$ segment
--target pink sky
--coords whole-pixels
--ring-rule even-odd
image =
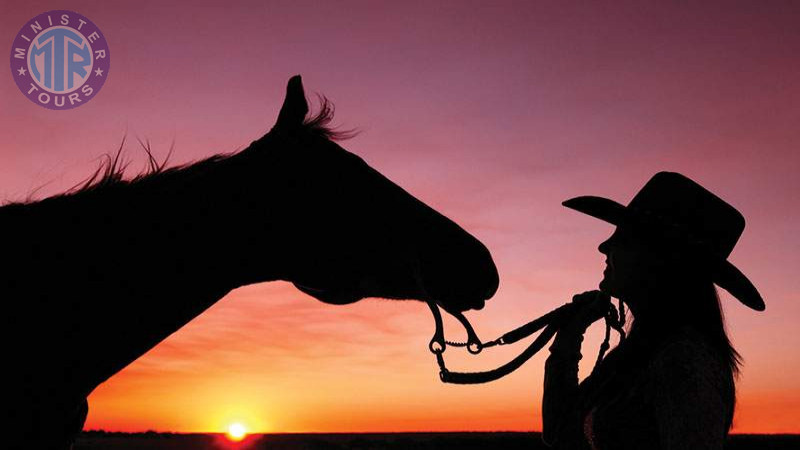
[[[482,312],[469,314],[483,338],[494,337],[569,300],[573,293],[596,288],[604,263],[596,248],[613,228],[559,206],[563,199],[582,194],[604,195],[626,203],[657,170],[684,172],[741,210],[748,225],[731,259],[754,281],[766,300],[767,310],[759,315],[722,294],[732,340],[745,359],[734,432],[800,432],[795,405],[800,404],[799,301],[800,240],[797,236],[800,157],[800,6],[789,2],[722,2],[708,5],[570,4],[553,2],[349,3],[320,5],[315,2],[91,2],[7,1],[2,6],[0,42],[10,43],[25,21],[46,10],[67,8],[87,16],[101,28],[111,48],[111,75],[97,97],[75,110],[51,111],[33,104],[20,93],[8,72],[0,86],[0,200],[21,200],[38,187],[38,198],[69,188],[92,171],[101,154],[114,151],[123,137],[149,139],[158,155],[165,155],[174,140],[176,164],[245,147],[273,125],[289,75],[302,74],[307,91],[326,94],[337,105],[337,124],[363,130],[343,146],[481,239],[491,250],[501,274],[501,290]],[[434,327],[424,304],[370,300],[346,307],[324,306],[281,282],[241,288],[102,386],[90,398],[89,428],[132,430],[219,431],[236,418],[257,431],[539,430],[543,363],[540,355],[510,377],[486,386],[440,385],[433,360],[425,348]],[[471,360],[453,357],[451,365],[483,370],[513,355],[507,352]],[[591,329],[586,354],[596,352],[601,330]],[[138,164],[145,164],[141,150],[130,144],[128,155]],[[594,358],[585,358],[584,375]]]

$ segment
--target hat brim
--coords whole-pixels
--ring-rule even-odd
[[[757,311],[765,311],[765,302],[755,287],[745,275],[729,261],[725,260],[718,267],[714,275],[714,283],[728,292],[743,304]],[[630,212],[624,205],[609,199],[595,196],[581,196],[564,201],[561,205],[615,225],[620,225],[629,216]]]
[[[720,266],[714,276],[714,283],[727,291],[745,305],[757,311],[765,311],[765,304],[763,299],[755,287],[745,275],[737,268],[733,264],[726,260]]]
[[[564,201],[562,205],[566,207],[583,213],[615,225],[620,225],[627,215],[627,208],[623,205],[615,201],[605,198],[593,196],[581,196]]]

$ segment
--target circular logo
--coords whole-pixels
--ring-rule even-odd
[[[68,10],[55,10],[40,14],[26,23],[15,37],[11,51],[11,72],[21,92],[33,102],[46,108],[57,110],[69,109],[82,105],[97,95],[108,76],[110,64],[110,54],[107,42],[99,28],[83,15]]]

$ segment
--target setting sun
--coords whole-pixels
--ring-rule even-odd
[[[230,439],[236,441],[241,441],[246,436],[247,432],[245,426],[240,423],[234,423],[229,425],[227,434]]]

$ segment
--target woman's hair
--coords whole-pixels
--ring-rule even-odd
[[[741,362],[741,357],[731,343],[726,330],[724,317],[718,293],[713,281],[712,274],[713,260],[673,246],[671,251],[661,247],[661,272],[664,276],[661,289],[642,301],[644,304],[639,318],[634,318],[630,328],[630,335],[641,334],[648,341],[669,335],[670,330],[675,330],[681,327],[688,327],[704,337],[706,342],[721,359],[724,365],[733,375],[738,375]]]
[[[633,339],[631,343],[635,344],[631,356],[638,356],[639,361],[629,361],[634,366],[647,361],[661,346],[671,331],[687,327],[704,338],[705,342],[720,359],[723,367],[731,376],[730,392],[726,393],[732,402],[726,422],[725,432],[730,428],[733,418],[733,407],[735,403],[735,387],[733,380],[738,376],[741,363],[741,356],[732,345],[726,331],[724,317],[716,287],[711,281],[684,287],[687,289],[681,294],[655,303],[665,307],[654,307],[651,315],[633,320],[628,336]]]

